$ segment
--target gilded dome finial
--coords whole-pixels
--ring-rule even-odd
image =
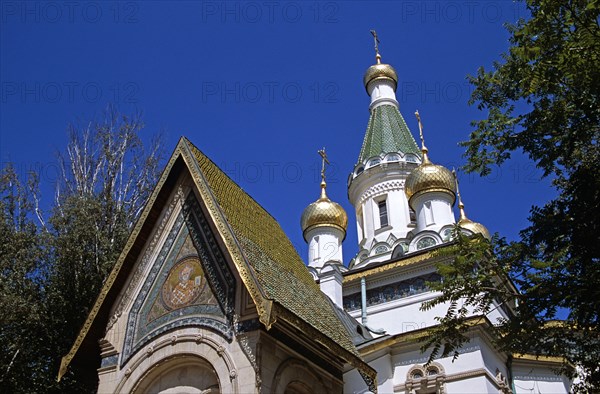
[[[422,145],[421,150],[423,154],[423,163],[429,162],[428,154],[428,150],[425,144],[423,131],[423,127],[419,112],[416,109],[415,114],[415,115],[417,119],[419,127],[419,131],[421,142]]]
[[[381,56],[379,52],[379,48],[378,45],[380,42],[380,41],[376,32],[374,29],[370,30],[370,31],[373,36],[374,40],[374,47],[376,54],[376,60],[377,64],[381,64]]]
[[[454,168],[453,167],[452,173],[454,177],[456,190],[457,197],[458,201],[458,205],[460,212],[460,220],[468,219],[467,218],[464,209],[464,205],[461,196],[459,188],[459,184],[456,172]]]

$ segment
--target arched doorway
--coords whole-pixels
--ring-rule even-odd
[[[160,365],[156,365],[141,381],[134,390],[135,393],[146,394],[207,394],[220,393],[220,384],[216,373],[212,366],[204,359],[197,357],[186,356],[188,357],[177,357],[166,361]]]

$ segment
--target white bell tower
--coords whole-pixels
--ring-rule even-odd
[[[364,76],[364,85],[371,99],[369,108],[370,116],[359,158],[348,180],[348,194],[350,202],[355,208],[359,247],[359,251],[349,268],[358,268],[374,262],[388,260],[407,251],[407,236],[416,226],[404,189],[404,184],[407,177],[421,162],[420,151],[399,110],[399,105],[395,94],[398,83],[397,73],[391,65],[382,63],[379,51],[377,34],[372,30],[375,41],[376,63],[368,68]]]

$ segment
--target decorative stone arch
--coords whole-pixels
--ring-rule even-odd
[[[220,392],[229,393],[239,393],[240,384],[237,370],[228,348],[230,344],[210,332],[192,332],[166,334],[150,344],[144,350],[137,353],[125,366],[125,372],[114,392],[145,392],[146,388],[151,387],[161,374],[168,374],[184,368],[190,368],[197,371],[205,371],[209,379],[211,370],[214,373]],[[254,384],[254,380],[245,384]],[[236,345],[233,341],[231,345]]]
[[[296,359],[288,359],[279,366],[275,374],[271,388],[271,393],[300,394],[325,393],[330,392],[330,388],[326,387],[324,383],[317,373],[304,361]]]
[[[410,241],[409,248],[409,252],[414,252],[419,250],[423,250],[442,243],[442,237],[436,232],[427,230],[419,233]],[[419,243],[425,240],[428,240],[432,238],[433,244],[428,246],[424,247]]]
[[[392,244],[391,251],[392,249],[392,254],[391,258],[396,259],[401,257],[405,255],[408,251],[409,243],[407,239],[398,239]]]
[[[181,356],[173,356],[154,366],[133,388],[133,393],[176,393],[180,394],[191,393],[220,393],[220,383],[216,372],[212,366],[204,359],[196,356],[186,355]]]
[[[348,268],[350,269],[356,266],[358,266],[362,264],[369,256],[369,251],[366,249],[361,249],[359,252],[350,264]]]
[[[439,232],[440,236],[440,237],[443,241],[444,242],[450,242],[452,239],[452,233],[454,229],[454,225],[453,224],[451,225],[447,225],[442,227]]]
[[[402,161],[404,157],[403,156],[400,152],[393,152],[386,154],[384,157],[384,161],[387,162],[397,162]]]
[[[423,394],[428,393],[445,394],[445,388],[446,374],[442,365],[436,362],[433,362],[426,366],[417,364],[410,368],[407,374],[405,386],[407,394]]]
[[[373,245],[369,254],[369,257],[377,256],[383,254],[384,254],[390,251],[390,247],[387,242],[381,241],[383,242],[378,242]]]

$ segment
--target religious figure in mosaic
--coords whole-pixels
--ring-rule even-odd
[[[197,260],[186,260],[173,268],[163,286],[162,291],[162,300],[169,309],[177,309],[188,305],[192,303],[197,299],[201,292],[205,282],[201,268]]]

